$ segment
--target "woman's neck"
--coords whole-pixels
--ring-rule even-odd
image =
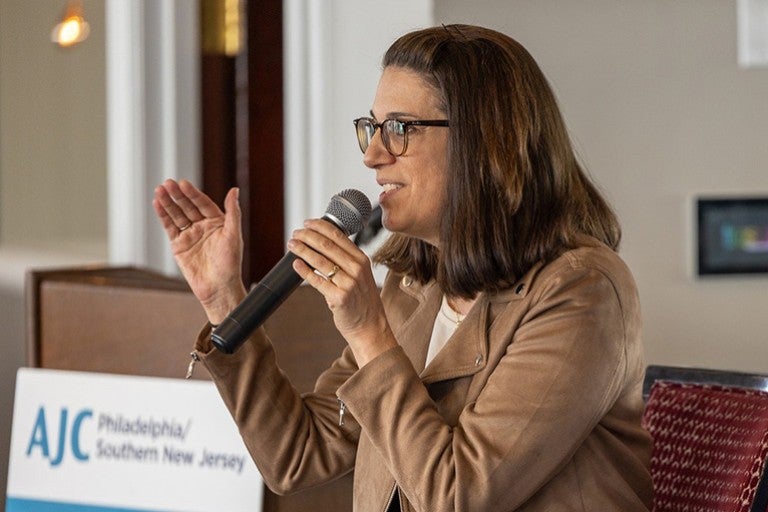
[[[477,300],[477,296],[471,299],[467,299],[458,297],[454,297],[446,296],[446,299],[450,308],[456,312],[464,316],[469,312]]]

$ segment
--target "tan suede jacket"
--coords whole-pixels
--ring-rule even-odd
[[[424,368],[431,330],[441,302],[441,292],[435,284],[420,285],[406,276],[389,275],[381,293],[388,317],[399,344],[359,370],[349,349],[318,379],[314,392],[300,397],[275,364],[273,349],[264,332],[259,331],[233,356],[211,350],[207,329],[202,332],[196,348],[214,380],[268,486],[279,494],[319,485],[354,469],[354,511],[384,512],[397,489],[403,511],[641,512],[649,510],[653,491],[649,474],[650,438],[640,425],[643,406],[641,391],[644,369],[638,298],[632,276],[616,253],[590,238],[587,246],[567,252],[549,265],[537,265],[507,291],[491,296],[483,294],[442,351]],[[343,425],[339,426],[340,406],[344,408]]]

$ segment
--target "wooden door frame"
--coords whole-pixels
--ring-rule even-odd
[[[202,188],[220,205],[227,191],[234,186],[240,187],[240,203],[243,214],[243,231],[244,243],[243,276],[246,283],[258,281],[285,253],[284,228],[284,170],[283,53],[283,0],[245,1],[245,50],[234,57],[222,55],[203,55],[201,60],[202,146]]]

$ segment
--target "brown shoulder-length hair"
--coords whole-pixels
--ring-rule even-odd
[[[621,233],[616,215],[583,171],[576,158],[553,92],[536,62],[523,46],[504,34],[482,27],[463,25],[449,25],[411,32],[396,40],[383,57],[383,66],[403,67],[418,72],[435,88],[449,121],[447,199],[441,224],[439,249],[421,240],[394,233],[373,258],[395,271],[409,274],[421,282],[436,279],[446,294],[470,298],[480,291],[494,292],[509,287],[537,262],[552,260],[564,251],[577,245],[578,235],[591,235],[617,251]]]

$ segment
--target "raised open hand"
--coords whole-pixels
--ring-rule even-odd
[[[241,229],[241,214],[238,202],[239,189],[231,189],[225,199],[224,212],[206,195],[186,180],[176,181],[168,179],[155,189],[153,207],[164,228],[170,242],[173,255],[185,279],[205,310],[210,322],[218,324],[240,302],[245,295],[241,271],[243,245]]]

